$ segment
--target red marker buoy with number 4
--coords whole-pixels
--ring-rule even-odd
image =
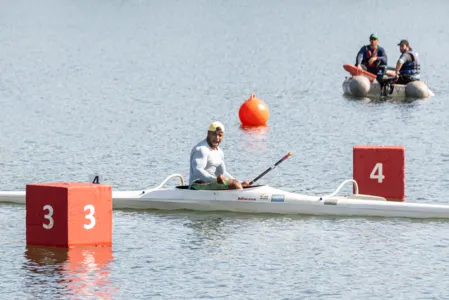
[[[359,189],[359,193],[380,196],[392,201],[404,201],[405,197],[405,151],[403,146],[354,146],[353,151],[353,179],[358,182]]]
[[[110,246],[112,242],[112,189],[109,185],[73,182],[71,183],[54,183],[30,184],[26,186],[26,240],[28,245],[38,245],[62,247],[81,246]]]

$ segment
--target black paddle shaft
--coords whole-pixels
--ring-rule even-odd
[[[278,165],[289,157],[293,155],[293,152],[289,152],[288,154],[283,157],[283,158],[278,161],[272,166],[266,170],[250,182],[249,185],[252,185],[254,183],[269,172],[274,169]]]

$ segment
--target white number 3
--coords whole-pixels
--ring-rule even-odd
[[[42,207],[44,211],[48,210],[48,213],[44,215],[44,218],[48,220],[47,224],[43,223],[42,225],[44,229],[49,229],[53,228],[54,224],[54,220],[53,217],[54,211],[52,206],[50,205],[46,205]],[[96,224],[96,220],[94,216],[95,211],[95,207],[92,205],[87,205],[84,207],[84,211],[88,210],[90,212],[84,217],[88,220],[90,220],[90,224],[84,224],[84,228],[88,230],[93,228]]]
[[[385,177],[383,174],[383,164],[381,163],[377,163],[374,167],[372,171],[371,170],[370,178],[373,179],[377,179],[378,181],[378,183],[382,183],[382,182]],[[377,176],[376,174],[377,171]]]
[[[84,224],[84,228],[88,230],[93,228],[95,226],[96,222],[96,220],[94,216],[95,211],[95,207],[92,205],[87,205],[84,207],[84,211],[89,210],[89,214],[88,214],[84,217],[89,220],[90,220],[90,224]]]
[[[44,229],[51,229],[54,225],[54,219],[52,218],[53,214],[53,210],[52,206],[48,205],[44,205],[46,206],[43,206],[43,211],[48,210],[48,213],[44,215],[44,218],[49,220],[48,224],[42,224]]]

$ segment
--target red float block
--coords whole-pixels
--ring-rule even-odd
[[[112,189],[109,185],[72,182],[74,183],[54,183],[30,184],[26,186],[26,236],[27,244],[62,247],[81,246],[110,246],[112,242]]]
[[[403,146],[354,146],[353,151],[353,179],[358,182],[359,189],[359,193],[380,196],[392,201],[404,201],[405,195],[405,151]]]

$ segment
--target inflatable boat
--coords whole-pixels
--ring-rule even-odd
[[[352,76],[345,78],[342,86],[344,94],[357,97],[383,97],[406,98],[427,98],[435,95],[431,90],[430,90],[425,82],[421,81],[417,81],[411,82],[406,85],[402,84],[395,84],[392,80],[385,76],[383,82],[377,82],[376,75],[360,69],[352,65],[347,64],[343,65],[345,70],[349,72]]]

